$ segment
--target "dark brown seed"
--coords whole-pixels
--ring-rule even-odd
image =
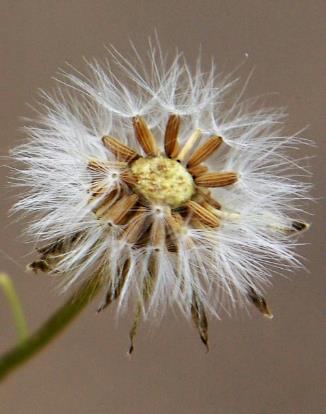
[[[136,310],[132,326],[129,332],[130,345],[129,347],[128,354],[130,355],[133,353],[134,349],[134,341],[137,334],[138,329],[140,322],[141,311],[142,307],[142,303],[140,302],[138,302],[136,308]]]
[[[31,270],[36,273],[39,271],[46,273],[50,270],[50,267],[46,260],[39,260],[31,263],[27,266],[27,270]]]
[[[301,232],[307,229],[310,226],[306,223],[301,221],[293,221],[292,223],[292,227],[295,231],[300,232]]]
[[[116,299],[119,297],[125,282],[128,272],[130,268],[130,261],[126,260],[123,267],[122,272],[117,285],[113,287],[111,281],[110,281],[105,298],[104,302],[97,310],[97,312],[101,312],[103,310],[108,306]]]
[[[205,310],[203,305],[195,293],[193,293],[193,296],[191,308],[192,319],[196,328],[197,328],[199,334],[201,339],[205,346],[207,351],[209,351],[208,340],[208,324],[206,315]]]
[[[167,124],[165,132],[164,143],[165,152],[168,157],[172,157],[175,152],[178,145],[178,136],[181,120],[179,116],[174,114],[172,114],[169,118]]]
[[[248,293],[248,297],[250,300],[263,315],[268,318],[271,319],[273,318],[273,315],[270,310],[264,297],[258,294],[254,289],[255,288],[250,287]]]

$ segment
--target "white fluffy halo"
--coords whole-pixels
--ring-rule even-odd
[[[63,279],[65,288],[85,280],[95,268],[102,268],[108,279],[108,289],[111,299],[118,298],[120,306],[125,306],[131,298],[141,300],[144,316],[151,312],[160,316],[167,305],[178,305],[187,316],[196,307],[200,318],[200,305],[216,316],[223,310],[248,301],[264,300],[261,294],[263,287],[268,283],[273,272],[282,272],[301,265],[295,255],[296,234],[308,226],[297,218],[302,213],[302,202],[307,199],[308,185],[300,182],[304,171],[300,161],[289,158],[288,152],[307,141],[295,135],[288,137],[282,135],[283,112],[276,110],[254,109],[251,101],[243,102],[234,92],[234,81],[219,79],[213,65],[209,72],[203,72],[200,62],[193,72],[179,53],[170,63],[158,46],[151,46],[146,62],[135,51],[134,64],[112,49],[107,63],[87,62],[88,76],[73,69],[61,77],[61,85],[54,94],[42,94],[42,107],[37,120],[26,128],[29,140],[13,150],[12,155],[19,164],[16,185],[23,192],[13,210],[33,215],[27,232],[38,245],[56,246],[55,261],[43,264],[48,272]],[[158,250],[148,241],[143,244],[125,242],[122,236],[128,223],[103,222],[95,212],[94,202],[90,201],[90,189],[95,180],[101,181],[107,194],[114,188],[129,192],[112,153],[103,145],[102,136],[114,136],[144,157],[144,149],[135,137],[132,119],[138,116],[144,119],[155,138],[160,149],[164,148],[164,132],[171,113],[182,120],[178,138],[181,148],[195,129],[202,132],[196,145],[202,145],[211,136],[222,136],[223,144],[204,162],[208,169],[216,171],[235,171],[240,179],[232,185],[211,188],[211,196],[222,206],[214,212],[219,221],[219,226],[194,226],[189,216],[183,215],[182,231],[175,238],[173,250],[163,244]],[[168,218],[164,206],[146,201],[142,206],[146,219],[158,226],[168,226]],[[149,274],[155,249],[155,282],[147,294],[143,293]],[[92,160],[105,164],[105,171],[95,172],[87,168]]]

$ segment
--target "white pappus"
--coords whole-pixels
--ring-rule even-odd
[[[151,46],[145,62],[135,49],[133,64],[115,50],[110,51],[110,60],[101,65],[95,61],[86,63],[89,71],[87,76],[73,69],[61,77],[61,86],[51,95],[43,92],[41,106],[36,121],[26,128],[29,140],[13,150],[12,155],[19,165],[15,183],[23,192],[13,210],[33,215],[27,232],[38,245],[40,257],[29,266],[34,270],[46,271],[59,278],[65,289],[90,277],[92,272],[100,270],[106,283],[101,310],[116,298],[121,308],[132,301],[136,304],[136,316],[131,335],[132,341],[141,315],[161,316],[167,305],[177,305],[185,315],[192,318],[203,342],[208,344],[206,311],[218,317],[222,309],[229,309],[252,301],[265,316],[273,317],[261,292],[273,274],[301,266],[295,254],[296,235],[309,226],[298,218],[307,195],[308,185],[300,181],[304,171],[299,161],[289,158],[288,151],[307,141],[297,136],[282,136],[283,112],[271,109],[255,109],[256,100],[241,102],[242,92],[236,93],[234,81],[216,75],[214,65],[208,73],[203,72],[200,61],[193,72],[180,53],[170,62],[158,46]]]

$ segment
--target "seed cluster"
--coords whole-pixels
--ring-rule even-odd
[[[101,197],[95,209],[97,216],[105,219],[115,225],[124,224],[128,235],[131,222],[134,226],[135,216],[140,221],[145,214],[144,207],[157,206],[164,208],[164,212],[167,217],[165,232],[165,236],[171,240],[173,235],[180,231],[186,220],[188,226],[201,227],[218,227],[220,223],[219,213],[215,210],[221,207],[212,197],[208,188],[226,186],[236,183],[238,176],[235,172],[208,172],[207,167],[202,163],[222,144],[222,138],[217,136],[211,137],[201,146],[188,156],[201,134],[200,130],[195,130],[186,142],[182,148],[177,140],[180,126],[180,118],[176,115],[171,115],[168,120],[165,132],[164,143],[165,154],[161,154],[156,141],[145,120],[137,116],[133,120],[135,135],[145,154],[143,157],[133,149],[123,144],[116,138],[109,136],[104,136],[102,140],[105,147],[116,157],[116,164],[111,162],[110,167],[114,167],[120,171],[120,177],[126,185],[126,191],[120,191],[116,188],[107,189],[97,180],[92,189],[92,196]],[[107,168],[104,162],[93,160],[87,166],[92,170],[105,174]],[[148,242],[153,243],[153,222],[148,227]],[[144,234],[139,234],[144,242]],[[165,240],[159,241],[164,244]]]
[[[209,171],[204,162],[219,148],[224,140],[219,136],[211,136],[200,146],[196,145],[202,133],[198,129],[193,132],[182,147],[178,139],[181,120],[179,116],[173,114],[168,117],[164,138],[164,152],[162,153],[152,132],[143,118],[139,116],[133,118],[133,125],[135,136],[143,151],[142,155],[113,136],[104,136],[101,141],[105,147],[114,157],[114,161],[94,159],[89,160],[87,167],[92,177],[92,183],[89,189],[89,202],[94,213],[100,222],[107,226],[108,232],[118,228],[118,239],[133,249],[146,248],[152,251],[149,262],[148,275],[137,310],[130,334],[131,343],[130,353],[133,349],[133,340],[137,330],[142,305],[148,302],[158,277],[159,254],[163,251],[177,255],[180,240],[189,228],[211,230],[216,229],[225,218],[237,220],[239,214],[225,212],[220,204],[211,194],[210,188],[229,186],[237,182],[238,174],[233,171]],[[33,270],[51,271],[60,260],[61,254],[72,249],[84,235],[77,233],[71,238],[57,241],[39,250],[41,258],[30,265]],[[204,307],[197,294],[192,292],[191,316],[203,342],[208,348],[207,320]],[[103,309],[120,296],[130,267],[130,261],[126,259],[118,285],[109,286],[104,303],[99,310]],[[273,317],[264,298],[251,287],[247,297],[266,317]],[[290,229],[276,229],[289,234],[300,231],[307,227],[303,222],[294,221]],[[188,238],[187,242],[191,249],[193,241]]]

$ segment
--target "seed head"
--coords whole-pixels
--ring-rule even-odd
[[[175,208],[180,207],[190,200],[195,191],[194,181],[191,175],[186,168],[176,161],[163,156],[148,158],[140,158],[134,161],[131,166],[131,171],[135,178],[135,189],[149,202],[156,204],[165,205]]]
[[[178,55],[168,66],[162,52],[151,47],[149,72],[137,53],[140,70],[116,52],[111,52],[111,59],[117,66],[119,74],[115,74],[110,66],[101,66],[96,62],[87,64],[91,74],[86,78],[79,73],[65,74],[64,87],[52,95],[42,94],[47,102],[37,124],[27,127],[29,141],[13,150],[13,155],[21,164],[16,184],[27,189],[14,209],[33,214],[34,220],[27,230],[39,244],[39,258],[30,265],[33,270],[49,272],[62,281],[65,289],[84,280],[91,271],[100,270],[107,284],[100,310],[117,298],[120,308],[134,300],[136,304],[136,316],[130,334],[132,342],[141,315],[161,315],[167,305],[177,305],[185,315],[191,317],[204,343],[208,341],[206,312],[217,316],[221,310],[251,301],[267,318],[272,316],[262,292],[272,273],[299,265],[294,253],[295,240],[292,236],[307,228],[307,224],[295,217],[301,211],[297,201],[305,200],[307,187],[294,177],[299,164],[289,158],[285,151],[305,141],[295,136],[285,137],[281,135],[280,126],[283,115],[278,111],[260,109],[255,113],[250,103],[239,103],[239,97],[227,96],[232,84],[215,77],[214,68],[206,75],[198,64],[195,73]]]

